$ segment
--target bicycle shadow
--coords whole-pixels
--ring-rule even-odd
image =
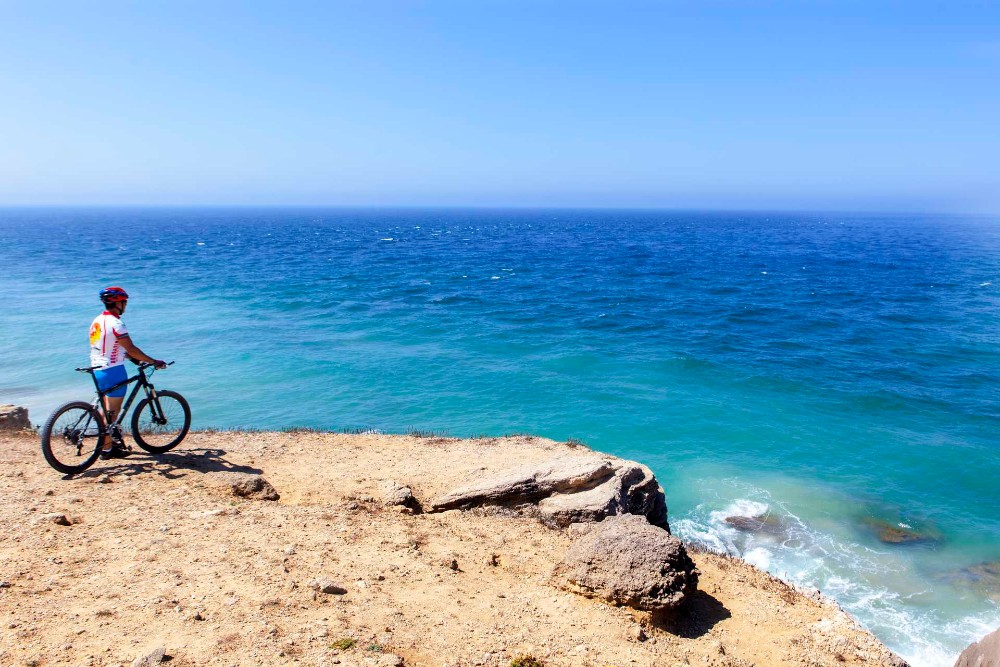
[[[123,475],[129,477],[145,474],[157,474],[168,479],[178,479],[184,477],[191,472],[209,473],[214,472],[227,472],[257,474],[262,474],[264,470],[251,466],[234,463],[225,458],[226,450],[215,448],[194,448],[155,455],[133,449],[133,454],[126,459],[117,459],[112,463],[92,468],[78,475],[63,477],[76,479],[106,475]]]

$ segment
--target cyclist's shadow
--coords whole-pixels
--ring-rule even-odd
[[[170,479],[176,479],[186,476],[187,472],[195,471],[204,473],[217,472],[234,472],[256,474],[261,474],[264,470],[250,466],[232,463],[223,456],[228,452],[215,448],[196,448],[154,455],[138,450],[133,450],[133,455],[126,459],[116,460],[114,464],[92,468],[77,477],[99,476],[105,474],[132,476],[149,473],[155,473]]]

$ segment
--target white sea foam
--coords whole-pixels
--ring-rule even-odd
[[[757,567],[764,570],[769,570],[771,565],[772,557],[772,553],[768,550],[759,546],[744,553],[743,558],[744,560]]]
[[[903,551],[870,549],[845,535],[816,529],[764,490],[730,481],[748,496],[714,503],[717,510],[707,503],[698,506],[685,517],[670,522],[674,532],[684,539],[714,551],[739,556],[750,563],[803,588],[818,589],[835,600],[914,667],[939,667],[953,664],[958,651],[1000,625],[1000,608],[975,613],[955,621],[947,621],[948,614],[937,607],[941,592],[932,590],[931,585],[911,572]],[[739,530],[725,520],[734,516],[752,518],[769,516],[775,520],[755,531]]]

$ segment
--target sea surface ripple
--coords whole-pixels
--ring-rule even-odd
[[[1000,625],[1000,580],[985,578],[982,564],[1000,561],[1000,220],[970,217],[555,210],[169,209],[4,209],[0,211],[0,293],[8,307],[0,326],[0,401],[27,405],[38,422],[59,402],[86,396],[92,389],[72,368],[87,363],[86,327],[99,309],[95,293],[106,284],[123,284],[132,295],[126,321],[140,347],[178,363],[154,379],[189,396],[198,427],[369,429],[434,431],[459,436],[529,432],[557,439],[577,438],[598,449],[648,463],[667,489],[672,527],[685,538],[740,555],[795,583],[824,590],[915,665],[948,665],[966,644]],[[920,544],[888,545],[876,539],[878,522],[911,528],[929,538]],[[726,518],[772,516],[767,529],[741,533]]]

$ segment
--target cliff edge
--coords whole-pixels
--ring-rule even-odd
[[[594,559],[565,562],[589,542],[603,545],[594,523],[619,514],[640,515],[666,535],[668,515],[662,492],[647,468],[575,445],[530,437],[466,439],[369,434],[193,432],[176,451],[154,458],[140,451],[128,459],[101,463],[77,478],[64,479],[43,462],[36,435],[0,434],[4,538],[0,542],[0,664],[23,665],[276,665],[507,666],[512,664],[586,667],[676,665],[904,665],[833,602],[809,597],[740,560],[676,548],[671,557],[683,569],[661,607],[632,608],[629,596],[603,594],[605,583],[566,582],[567,573]],[[642,539],[663,539],[654,531]]]

